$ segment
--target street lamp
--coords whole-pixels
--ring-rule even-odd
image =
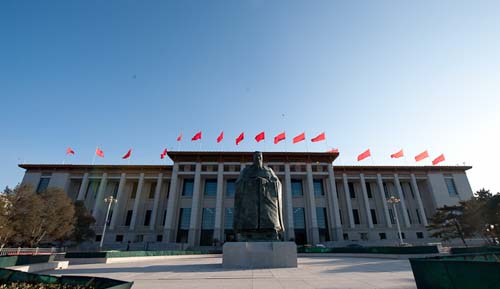
[[[395,197],[396,196],[392,196],[386,201],[390,204],[392,204],[395,215],[398,232],[400,241],[401,246],[402,245],[404,244],[400,227],[397,211],[396,206],[396,204],[400,202],[400,199]]]
[[[105,220],[102,234],[99,248],[102,250],[104,238],[105,236],[105,231],[106,231],[109,214],[112,204],[117,202],[117,199],[112,196],[110,196],[104,199],[105,204],[106,203],[108,203],[108,205]]]

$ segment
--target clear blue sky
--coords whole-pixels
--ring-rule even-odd
[[[91,163],[96,145],[100,145],[107,156],[96,163],[127,163],[119,158],[131,147],[133,151],[131,164],[160,164],[159,155],[164,147],[177,150],[176,136],[183,130],[186,139],[200,129],[204,132],[201,150],[221,150],[214,140],[222,129],[225,133],[224,150],[253,150],[324,151],[333,146],[341,150],[340,164],[356,164],[355,157],[369,147],[374,157],[361,164],[411,164],[414,155],[428,148],[431,158],[421,163],[428,164],[432,158],[444,152],[448,165],[465,164],[475,167],[468,172],[473,190],[483,187],[500,192],[499,166],[500,132],[500,1],[278,1],[260,0],[238,1],[96,1],[0,1],[0,91],[2,114],[0,125],[0,186],[13,186],[22,180],[23,170],[17,167],[17,163],[61,163],[68,145],[77,152],[69,163]],[[326,132],[328,144],[272,144],[270,137],[285,130],[290,138],[304,130],[309,138],[322,131]],[[403,147],[408,157],[404,160],[390,160],[389,155]],[[256,144],[252,137],[264,129],[268,138],[266,144]],[[247,137],[239,147],[234,146],[234,139],[243,130]],[[201,145],[184,141],[182,150],[199,150]]]

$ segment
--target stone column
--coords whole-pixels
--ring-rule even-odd
[[[349,224],[351,229],[355,228],[353,212],[352,211],[352,206],[350,192],[348,184],[348,179],[346,174],[344,172],[343,177],[343,181],[345,196],[348,214]]]
[[[179,167],[178,163],[174,163],[173,165],[168,197],[166,217],[164,228],[164,239],[163,237],[164,242],[175,242],[175,234],[176,228],[175,223],[175,218],[177,209],[178,195],[177,189],[178,173]]]
[[[200,227],[198,226],[200,222],[201,193],[200,185],[201,179],[201,163],[197,162],[195,168],[195,175],[193,188],[193,192],[191,212],[189,229],[188,238],[188,245],[193,246],[199,245],[198,238]]]
[[[126,205],[126,201],[124,198],[124,191],[126,180],[126,174],[122,173],[120,177],[120,179],[117,191],[117,197],[116,195],[117,202],[114,206],[113,213],[110,224],[110,230],[112,230],[116,227],[121,210],[123,210],[125,203]]]
[[[428,224],[426,215],[420,193],[418,187],[415,175],[413,174],[411,174],[411,183],[417,202],[420,214],[420,216],[422,220],[422,224],[425,226],[429,225]]]
[[[286,208],[286,220],[284,220],[285,226],[285,237],[287,241],[291,239],[295,239],[294,229],[293,208],[293,198],[292,194],[291,181],[290,164],[286,163],[284,166],[285,172],[285,184],[283,194],[283,198],[285,203],[283,207]]]
[[[404,222],[407,228],[410,228],[411,226],[409,219],[408,213],[406,205],[404,196],[402,192],[402,190],[399,179],[398,174],[394,174],[394,183],[400,199],[400,201],[399,205],[401,206],[402,214]]]
[[[223,176],[224,170],[224,166],[223,162],[218,164],[217,179],[217,188],[216,197],[215,218],[215,222],[214,229],[213,238],[221,241],[223,240],[223,234],[224,230],[222,226],[222,219],[224,207],[223,206],[224,195],[223,194],[223,183],[224,179]]]
[[[363,200],[367,217],[368,224],[369,228],[373,228],[374,227],[370,209],[368,196],[367,195],[366,183],[365,182],[364,174],[361,173],[360,176],[360,181],[362,190]]]
[[[77,200],[79,200],[83,201],[85,198],[85,193],[87,189],[89,182],[89,173],[84,173],[81,186],[80,185],[79,191],[77,196]]]
[[[129,230],[133,231],[135,228],[139,211],[139,207],[141,199],[142,189],[143,191],[144,179],[144,173],[140,173],[139,179],[136,193],[134,203],[131,219]]]
[[[312,172],[312,167],[311,163],[306,163],[307,177],[307,182],[308,188],[306,197],[308,198],[306,203],[309,207],[309,214],[311,221],[311,228],[309,228],[310,235],[312,239],[312,244],[316,244],[319,243],[319,230],[317,222],[316,208],[313,179]]]
[[[103,173],[100,184],[98,190],[93,209],[92,214],[94,218],[95,218],[97,222],[98,212],[99,207],[104,203],[104,196],[107,184],[107,173]]]
[[[161,191],[163,179],[163,173],[159,173],[157,180],[154,197],[153,203],[152,216],[150,226],[150,230],[154,231],[155,229],[158,212],[158,208],[159,204]]]
[[[377,179],[378,189],[383,206],[386,223],[386,224],[388,228],[392,228],[392,225],[389,212],[387,201],[384,190],[382,177],[381,174],[377,174]]]
[[[329,201],[330,213],[331,218],[330,219],[332,240],[338,241],[342,240],[343,231],[342,230],[342,226],[340,220],[340,216],[338,200],[338,193],[337,191],[335,177],[332,164],[331,163],[327,165],[328,173],[328,178],[330,189],[330,193],[328,197]]]

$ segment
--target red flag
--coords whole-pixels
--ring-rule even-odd
[[[358,154],[357,160],[360,161],[366,158],[371,156],[371,154],[370,149],[368,149],[362,153],[359,156]]]
[[[426,149],[425,151],[421,153],[416,156],[415,155],[415,159],[417,162],[422,160],[428,157],[429,157],[428,151]]]
[[[261,132],[255,136],[255,140],[258,142],[259,142],[265,139],[265,134],[263,130],[262,132]]]
[[[339,149],[338,148],[334,148],[332,149],[326,152],[331,153],[339,153]]]
[[[275,136],[274,140],[274,144],[276,144],[285,139],[285,132],[283,132],[281,133],[276,136]]]
[[[102,158],[104,158],[104,153],[101,149],[97,147],[96,150],[96,155]]]
[[[401,150],[395,153],[391,154],[391,158],[399,158],[404,156],[403,149],[401,149]]]
[[[244,133],[242,132],[236,139],[236,145],[240,145],[239,144],[244,138]]]
[[[200,140],[202,137],[202,132],[200,131],[194,135],[192,139],[192,141]]]
[[[160,156],[161,159],[164,159],[167,154],[167,150],[166,147]]]
[[[68,147],[66,151],[66,154],[69,154],[74,155],[75,154],[74,150],[69,147]]]
[[[183,136],[182,133],[180,133],[176,140],[179,141],[181,141]]]
[[[440,155],[432,161],[433,166],[434,165],[438,165],[437,164],[443,161],[445,161],[445,159],[444,154],[442,154]]]
[[[130,150],[122,157],[122,159],[126,159],[130,157],[131,155],[132,149],[128,149]]]
[[[305,133],[302,133],[293,138],[293,144],[297,143],[301,141],[305,140]]]
[[[223,140],[224,136],[223,130],[217,138],[217,143],[219,143]]]
[[[311,139],[311,142],[317,142],[325,140],[325,134],[324,132],[315,137]]]

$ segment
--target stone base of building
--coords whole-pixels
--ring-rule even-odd
[[[223,267],[226,268],[252,269],[261,268],[293,268],[297,267],[297,245],[293,242],[226,242],[223,246]]]

